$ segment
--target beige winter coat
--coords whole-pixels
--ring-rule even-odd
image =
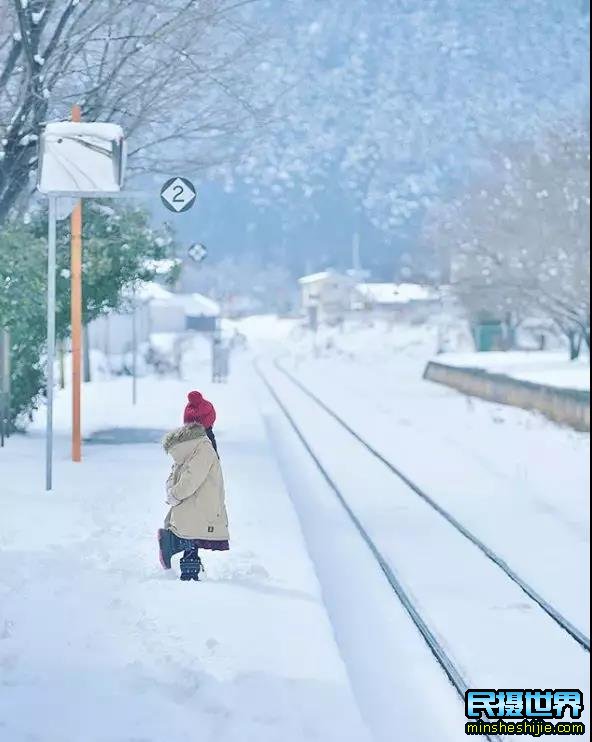
[[[227,549],[229,536],[223,477],[218,457],[203,427],[197,424],[185,425],[167,435],[163,442],[164,449],[175,460],[166,484],[168,501],[172,506],[166,518],[165,526],[182,538],[198,539],[204,542],[202,548]]]

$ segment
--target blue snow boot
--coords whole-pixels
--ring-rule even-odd
[[[171,569],[171,560],[174,555],[183,551],[186,547],[182,540],[171,531],[167,529],[159,529],[157,535],[158,539],[160,563],[164,569]]]
[[[203,566],[200,558],[197,549],[191,549],[184,554],[180,561],[181,574],[180,579],[183,581],[199,581],[199,575],[202,570],[203,572]]]

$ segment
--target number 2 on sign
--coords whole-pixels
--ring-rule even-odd
[[[184,203],[184,200],[182,196],[184,190],[182,186],[180,185],[176,185],[173,190],[175,194],[172,200],[175,203]]]

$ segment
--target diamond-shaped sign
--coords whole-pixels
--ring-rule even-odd
[[[188,179],[177,176],[167,181],[162,187],[160,193],[161,199],[166,208],[177,213],[185,212],[190,209],[194,205],[197,195],[196,189]]]
[[[208,252],[206,247],[202,244],[198,243],[191,246],[188,251],[188,255],[194,262],[199,263],[203,261],[207,256]]]

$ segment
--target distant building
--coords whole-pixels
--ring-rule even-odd
[[[187,331],[214,332],[221,309],[216,302],[200,294],[174,294],[156,282],[147,282],[139,285],[135,291],[125,291],[123,305],[119,310],[100,316],[88,325],[88,335],[90,348],[100,350],[108,356],[125,354],[130,351],[132,344],[135,305],[135,317],[136,337],[139,344],[147,342],[152,334],[181,334]]]
[[[186,327],[186,322],[184,309],[181,303],[177,301],[175,295],[157,283],[143,283],[136,292],[136,303],[140,306],[144,305],[148,308],[150,333],[179,333],[184,331]]]
[[[213,300],[198,293],[192,293],[190,294],[174,294],[173,299],[175,303],[183,308],[185,320],[185,329],[202,332],[213,332],[216,328],[218,318],[221,313],[219,304]]]
[[[301,277],[298,281],[301,293],[301,307],[309,319],[310,326],[315,326],[319,322],[334,324],[340,322],[350,310],[353,290],[355,285],[351,277],[331,270],[321,272]]]
[[[421,321],[440,308],[441,301],[439,293],[435,288],[414,283],[360,283],[356,281],[357,275],[353,272],[343,274],[333,270],[328,270],[299,278],[302,309],[307,316],[312,327],[319,323],[336,324],[351,314],[366,313],[376,317],[397,318],[408,321]]]
[[[131,311],[121,310],[99,316],[88,325],[87,336],[90,350],[100,350],[106,357],[119,356],[129,352],[132,348],[133,328],[134,319]],[[150,313],[148,305],[139,303],[136,314],[136,336],[139,344],[147,342],[150,336]]]
[[[352,295],[352,310],[371,312],[375,315],[399,318],[412,321],[425,319],[440,306],[440,295],[434,288],[412,283],[361,283],[356,285]]]

